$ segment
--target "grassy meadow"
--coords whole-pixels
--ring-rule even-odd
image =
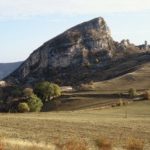
[[[98,107],[82,110],[70,111],[59,111],[42,113],[12,114],[0,114],[0,131],[1,141],[4,141],[6,148],[13,145],[19,149],[24,149],[24,147],[31,149],[31,148],[36,147],[42,149],[56,149],[56,145],[65,143],[70,140],[83,141],[86,143],[87,149],[99,149],[96,145],[96,140],[103,137],[109,138],[112,142],[114,148],[119,149],[123,148],[125,149],[128,138],[133,137],[140,140],[144,141],[144,146],[146,150],[150,149],[150,102],[148,101],[132,102],[126,106],[123,106],[111,108],[107,108],[103,109]]]

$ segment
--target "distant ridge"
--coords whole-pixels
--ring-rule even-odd
[[[7,63],[0,63],[0,80],[1,80],[5,77],[7,76],[20,66],[22,62],[20,61],[21,62]]]

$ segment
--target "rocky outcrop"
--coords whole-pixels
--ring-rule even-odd
[[[141,45],[140,45],[137,47],[141,49],[140,50],[150,51],[150,44],[149,46],[147,41],[145,41],[145,43]]]
[[[86,79],[86,78],[91,77],[92,72],[96,73],[96,70],[100,72],[107,68],[111,63],[126,57],[129,55],[132,55],[136,53],[141,53],[140,49],[133,44],[132,44],[127,40],[120,43],[116,42],[112,39],[110,30],[103,18],[100,17],[95,19],[85,22],[74,27],[68,30],[56,37],[48,41],[32,53],[28,59],[14,72],[9,76],[5,79],[9,82],[17,83],[19,84],[34,83],[40,80],[48,80],[59,83],[64,85],[69,84],[75,84]],[[103,79],[104,77],[99,76],[98,79]]]

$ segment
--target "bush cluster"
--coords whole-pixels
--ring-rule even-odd
[[[26,102],[22,103],[20,102],[18,106],[19,113],[20,112],[30,112],[28,111],[32,112],[36,112],[41,111],[43,104],[42,100],[38,97],[36,96],[38,95],[35,95],[32,88],[25,88],[23,91],[23,95],[25,98]]]
[[[38,97],[34,94],[33,94],[28,98],[27,103],[29,107],[31,112],[37,112],[41,111],[41,109],[43,105],[43,104],[40,98]]]
[[[56,97],[60,96],[61,95],[61,91],[60,87],[56,84],[48,82],[49,81],[43,81],[45,82],[41,82],[36,85],[34,89],[30,88],[27,88],[23,89],[22,93],[25,99],[25,102],[21,102],[18,104],[18,108],[19,112],[37,112],[41,111],[42,108],[44,103],[51,100]]]
[[[36,86],[32,88],[30,87],[24,88],[20,86],[11,86],[1,89],[0,90],[0,99],[4,100],[1,102],[1,111],[10,112],[36,112],[41,111],[42,107],[46,101],[49,101],[56,97],[60,96],[61,95],[61,91],[60,87],[56,84],[48,82],[49,81],[43,81],[45,82],[41,82],[35,85]],[[2,110],[3,109],[5,110]]]
[[[18,111],[23,113],[31,111],[30,110],[30,109],[27,103],[23,102],[21,103],[19,103],[18,107]]]

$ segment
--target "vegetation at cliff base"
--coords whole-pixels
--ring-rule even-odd
[[[61,91],[60,87],[56,84],[48,82],[49,81],[45,81],[36,84],[35,87],[27,87],[15,86],[5,87],[0,89],[0,99],[2,99],[1,104],[1,111],[10,112],[38,112],[42,110],[43,105],[47,102],[48,102],[61,95]]]
[[[43,81],[45,82],[41,82],[36,85],[34,90],[35,92],[38,96],[39,97],[41,98],[43,102],[49,101],[56,97],[60,96],[61,95],[61,91],[60,87],[56,84],[48,82],[49,81]]]

